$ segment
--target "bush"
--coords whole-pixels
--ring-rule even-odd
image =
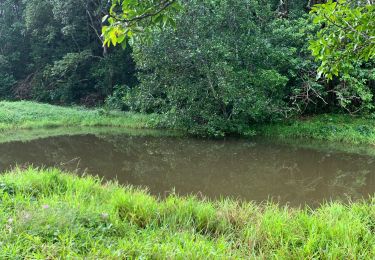
[[[313,63],[307,60],[306,32],[298,32],[307,25],[307,20],[303,18],[292,24],[286,20],[275,18],[274,5],[255,0],[226,1],[222,0],[208,1],[189,0],[177,18],[176,30],[158,31],[153,32],[150,45],[136,47],[134,56],[138,66],[140,84],[127,99],[129,106],[141,112],[157,112],[166,114],[169,123],[187,129],[194,134],[216,136],[222,136],[228,134],[247,134],[252,124],[271,121],[292,114],[296,107],[289,106],[292,90],[297,88],[312,75],[300,73]],[[292,39],[286,38],[293,35]]]

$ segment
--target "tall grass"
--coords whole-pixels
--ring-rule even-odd
[[[0,104],[0,134],[6,132],[17,130],[30,129],[48,129],[60,127],[66,128],[79,127],[112,127],[142,129],[152,129],[162,125],[162,121],[160,116],[153,114],[139,114],[128,112],[112,111],[106,112],[100,109],[86,109],[82,107],[63,107],[32,102],[10,102],[2,101]],[[354,144],[366,144],[375,145],[375,118],[370,116],[362,117],[356,117],[348,115],[341,115],[327,114],[301,119],[293,119],[278,123],[262,125],[258,126],[253,129],[257,135],[285,139],[293,139],[297,138]],[[4,139],[1,135],[0,139]]]
[[[147,115],[128,113],[117,111],[105,112],[99,109],[87,109],[80,107],[62,107],[32,102],[4,102],[0,102],[0,131],[19,129],[48,128],[57,127],[80,127],[84,126],[88,127],[101,126],[124,127],[131,128],[153,128],[158,122],[158,117],[155,115]]]
[[[375,120],[372,116],[362,117],[357,117],[349,115],[342,115],[327,114],[323,115],[315,116],[303,119],[295,119],[280,123],[259,126],[257,129],[257,133],[264,136],[284,138],[299,138],[306,139],[306,138],[318,140],[339,142],[355,144],[368,144],[375,145]]]
[[[203,200],[192,197],[179,197],[173,194],[165,199],[159,199],[132,187],[122,187],[115,183],[102,183],[98,178],[88,177],[82,178],[53,169],[16,169],[0,177],[0,259],[73,259],[77,258],[98,259],[150,258],[159,259],[215,259],[248,258],[317,259],[375,259],[375,198],[350,204],[330,203],[313,210],[307,208],[297,209],[269,204],[262,205],[228,200],[216,201]]]

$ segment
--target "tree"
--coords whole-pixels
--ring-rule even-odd
[[[371,61],[375,59],[375,6],[372,0],[360,1],[354,1],[344,0],[334,1],[330,0],[324,4],[319,4],[312,7],[312,12],[315,16],[314,23],[321,24],[322,28],[318,33],[316,38],[310,42],[310,48],[314,56],[322,62],[319,68],[319,72],[331,80],[333,76],[338,76],[340,73],[348,75],[353,71],[358,63],[363,63]]]
[[[339,105],[351,113],[365,110],[369,110],[373,108],[373,91],[371,87],[375,79],[375,71],[374,67],[375,59],[375,6],[372,0],[360,1],[354,1],[344,0],[334,1],[330,0],[326,3],[313,6],[311,11],[314,16],[314,22],[322,27],[321,28],[314,39],[310,41],[310,49],[317,60],[321,62],[318,71],[318,78],[323,76],[332,82],[336,82],[331,90],[338,101]]]
[[[144,112],[157,112],[167,116],[166,123],[185,128],[194,134],[203,135],[220,136],[228,134],[251,134],[249,126],[259,123],[278,119],[292,114],[295,108],[289,98],[301,84],[309,84],[309,71],[315,69],[304,45],[306,41],[306,34],[302,30],[308,31],[307,20],[303,18],[297,21],[287,21],[281,18],[275,18],[278,4],[271,1],[253,0],[186,0],[176,19],[176,28],[168,28],[164,30],[152,30],[150,44],[134,44],[134,55],[139,73],[140,84],[127,98],[128,104],[135,109]],[[313,99],[312,90],[308,98]]]

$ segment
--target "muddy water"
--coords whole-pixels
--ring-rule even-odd
[[[325,149],[302,148],[298,146],[281,144],[265,140],[245,140],[241,139],[219,140],[203,140],[174,137],[153,137],[121,135],[122,134],[100,135],[87,134],[89,135],[62,136],[47,138],[24,142],[11,142],[0,144],[0,171],[6,170],[16,165],[53,166],[101,176],[107,179],[117,178],[121,183],[147,187],[151,193],[163,196],[174,190],[179,194],[198,194],[213,198],[227,197],[260,202],[270,198],[283,204],[299,205],[307,204],[311,206],[333,199],[344,200],[348,198],[357,199],[375,194],[375,157],[346,152],[336,152]]]

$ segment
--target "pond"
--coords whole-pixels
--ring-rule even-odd
[[[280,203],[295,206],[306,204],[313,207],[324,201],[365,198],[375,193],[375,157],[370,155],[326,148],[306,147],[261,139],[250,140],[244,139],[210,140],[193,139],[180,137],[152,136],[137,136],[126,134],[79,134],[49,137],[26,141],[12,141],[0,144],[0,171],[4,171],[17,165],[54,166],[67,170],[96,175],[109,179],[115,178],[121,183],[147,187],[152,194],[164,196],[173,191],[180,195],[193,194],[214,199],[224,197],[260,202],[270,199]]]

